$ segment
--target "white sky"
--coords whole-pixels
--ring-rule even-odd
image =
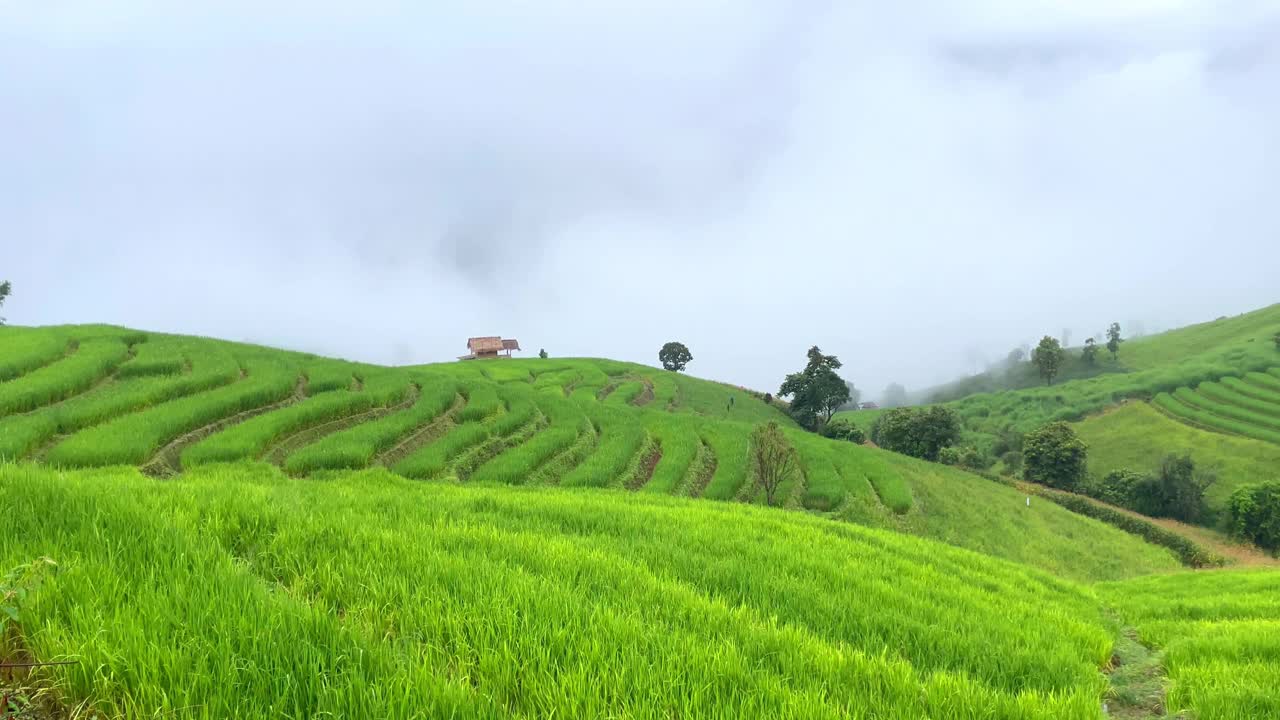
[[[1023,342],[1071,328],[1077,341],[1115,321],[1158,329],[1240,312],[1280,300],[1280,2],[976,0],[972,2],[705,1],[346,3],[0,2],[0,277],[15,284],[3,314],[18,324],[96,321],[262,342],[389,364],[446,360],[460,353],[469,334],[518,336],[529,353],[603,356],[654,363],[662,342],[679,338],[693,349],[692,373],[772,390],[813,343],[841,356],[848,377],[873,396],[892,380],[914,388],[948,379]]]

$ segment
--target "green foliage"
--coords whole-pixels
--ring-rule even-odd
[[[1124,340],[1121,336],[1121,328],[1119,323],[1112,323],[1107,330],[1107,342],[1106,347],[1111,354],[1113,361],[1117,360],[1119,351],[1121,344]]]
[[[938,461],[944,464],[978,470],[985,470],[993,464],[993,460],[972,446],[949,446],[941,449],[938,456]]]
[[[0,639],[9,633],[8,623],[23,623],[22,611],[30,595],[37,590],[46,578],[56,574],[59,569],[58,564],[48,557],[40,557],[33,561],[17,566],[8,572],[0,581]]]
[[[874,443],[882,448],[930,461],[936,461],[942,449],[955,443],[960,437],[960,419],[948,408],[941,406],[922,408],[895,408],[880,414],[872,425],[871,438]]]
[[[1021,474],[1024,460],[1021,450],[1010,450],[1000,455],[1000,462],[1002,462],[1007,473],[1015,476]]]
[[[1024,476],[1026,480],[1065,490],[1074,490],[1086,476],[1087,446],[1067,423],[1056,421],[1026,435],[1023,442]]]
[[[860,445],[866,441],[866,435],[863,430],[851,422],[837,418],[833,419],[822,426],[821,433],[823,437],[855,443]]]
[[[6,299],[10,296],[12,288],[11,282],[6,280],[6,281],[0,283],[0,307],[2,307]],[[4,325],[5,321],[5,317],[0,317],[0,325]]]
[[[1088,365],[1096,365],[1098,349],[1093,338],[1087,338],[1082,349],[1081,359]]]
[[[756,472],[757,481],[765,493],[767,505],[774,505],[777,491],[784,483],[793,482],[799,471],[796,451],[787,441],[781,430],[775,422],[757,425],[751,436],[751,450]]]
[[[1236,489],[1230,497],[1228,505],[1230,528],[1233,535],[1269,550],[1280,550],[1280,480],[1242,486]]]
[[[547,359],[549,356],[545,349],[540,349],[538,355],[539,359]]]
[[[787,376],[778,393],[780,397],[792,396],[790,404],[792,417],[803,427],[813,430],[823,423],[828,422],[837,410],[850,400],[850,387],[835,371],[843,366],[835,355],[824,355],[816,345],[807,351],[808,362],[804,370]]]
[[[1138,504],[1139,498],[1147,497],[1149,493],[1141,487],[1151,482],[1151,476],[1128,469],[1118,469],[1109,472],[1098,480],[1089,482],[1084,488],[1086,494],[1107,503],[1150,515],[1149,508]]]
[[[1044,336],[1032,354],[1032,362],[1036,367],[1041,377],[1046,380],[1046,384],[1051,385],[1055,376],[1059,373],[1064,360],[1064,352],[1058,340],[1049,336]]]
[[[665,344],[660,350],[658,357],[665,370],[679,372],[684,370],[693,357],[690,351],[683,343],[672,341]]]

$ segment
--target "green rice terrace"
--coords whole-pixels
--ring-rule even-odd
[[[492,360],[386,368],[251,345],[102,326],[0,327],[0,583],[0,670],[1,718],[880,718],[1280,718],[1280,571],[1262,569],[1191,570],[1168,548],[971,472],[801,431],[780,408],[747,390],[636,364],[594,359]],[[1178,373],[1168,398],[1251,428],[1267,428],[1280,379],[1245,357],[1206,386]],[[801,468],[768,508],[752,452],[753,429],[777,422]],[[1200,433],[1211,423],[1163,409],[1156,417]]]

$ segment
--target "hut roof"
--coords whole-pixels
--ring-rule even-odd
[[[468,338],[467,346],[470,351],[474,353],[483,352],[495,352],[504,349],[504,344],[501,338],[496,336]]]
[[[502,349],[507,350],[520,350],[519,342],[515,339],[502,339]]]

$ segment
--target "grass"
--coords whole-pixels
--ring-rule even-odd
[[[0,382],[7,381],[41,367],[65,356],[68,349],[68,339],[65,334],[52,330],[20,327],[0,326],[0,347],[4,348],[4,353],[0,360]]]
[[[1275,691],[1280,679],[1280,573],[1273,571],[1218,571],[1189,575],[1158,576],[1099,586],[1100,593],[1135,627],[1142,643],[1159,648],[1171,683],[1167,696],[1167,709],[1172,712],[1192,711],[1199,720],[1280,717],[1280,697]]]
[[[62,359],[0,384],[0,416],[28,412],[74,396],[88,389],[109,374],[128,357],[129,347],[122,338],[99,338],[82,341],[75,350]]]
[[[296,368],[270,359],[261,359],[246,366],[247,377],[226,386],[165,402],[148,409],[119,416],[105,423],[74,434],[52,448],[47,456],[47,461],[58,466],[78,467],[144,463],[165,444],[184,434],[237,413],[262,407],[286,399],[293,390],[297,379]]]
[[[457,399],[457,386],[451,382],[437,382],[432,379],[419,379],[425,387],[412,407],[329,435],[288,455],[284,466],[290,473],[303,474],[320,470],[353,469],[368,467],[378,453],[388,450],[414,430],[437,420]]]
[[[408,390],[407,378],[397,374],[370,380],[362,391],[335,390],[310,398],[274,412],[263,414],[232,426],[194,444],[182,452],[182,465],[186,467],[214,462],[225,462],[258,457],[273,443],[289,434],[320,424],[400,402]]]
[[[1104,414],[1089,418],[1076,426],[1076,430],[1089,447],[1089,471],[1100,476],[1117,469],[1131,469],[1144,472],[1154,470],[1165,454],[1189,454],[1198,465],[1216,468],[1219,481],[1208,489],[1206,499],[1212,509],[1223,510],[1232,491],[1241,485],[1280,477],[1280,445],[1243,437],[1208,431],[1177,421],[1147,403],[1131,402]]]
[[[701,427],[701,437],[714,454],[716,461],[716,470],[703,494],[705,498],[716,500],[729,500],[735,497],[743,485],[749,481],[749,451],[751,426],[738,423],[719,422],[721,423],[704,423]]]
[[[1026,568],[907,536],[758,508],[643,495],[419,484],[382,472],[352,474],[321,483],[297,482],[263,466],[220,466],[157,483],[128,470],[59,474],[31,467],[0,467],[0,508],[14,523],[0,538],[0,561],[11,567],[43,552],[64,559],[64,569],[24,607],[24,642],[40,658],[75,657],[79,663],[50,670],[46,678],[67,698],[113,715],[216,717],[667,717],[1098,718],[1114,637],[1091,590]]]
[[[1117,371],[1042,387],[974,394],[949,403],[961,416],[974,444],[988,448],[1002,432],[1027,432],[1051,421],[1078,421],[1109,408],[1127,398],[1147,399],[1229,376],[1242,376],[1278,365],[1280,356],[1270,338],[1280,327],[1280,304],[1245,314],[1129,341],[1122,345]],[[1099,363],[1112,363],[1104,351]]]
[[[388,369],[203,338],[143,334],[116,328],[89,326],[46,331],[61,339],[128,338],[154,368],[179,357],[189,362],[180,373],[110,380],[65,402],[25,415],[0,418],[0,448],[19,447],[8,457],[37,455],[63,468],[163,462],[169,468],[263,456],[296,474],[368,467],[386,451],[430,426],[422,441],[391,460],[394,472],[416,479],[460,479],[470,484],[604,486],[644,490],[644,495],[693,494],[726,501],[761,502],[748,452],[750,433],[758,422],[779,417],[806,470],[780,492],[779,503],[870,526],[903,531],[1047,568],[1072,579],[1111,579],[1178,566],[1175,557],[1134,537],[1092,525],[1088,520],[1036,507],[1027,513],[1017,492],[954,469],[906,462],[893,454],[802,433],[775,408],[743,390],[633,364],[582,359],[516,360]],[[653,384],[655,400],[642,407],[598,401],[597,391],[610,383]],[[65,361],[55,360],[3,384],[21,383]],[[420,386],[414,405],[392,412],[412,384]],[[467,403],[454,417],[438,418],[460,393]]]

